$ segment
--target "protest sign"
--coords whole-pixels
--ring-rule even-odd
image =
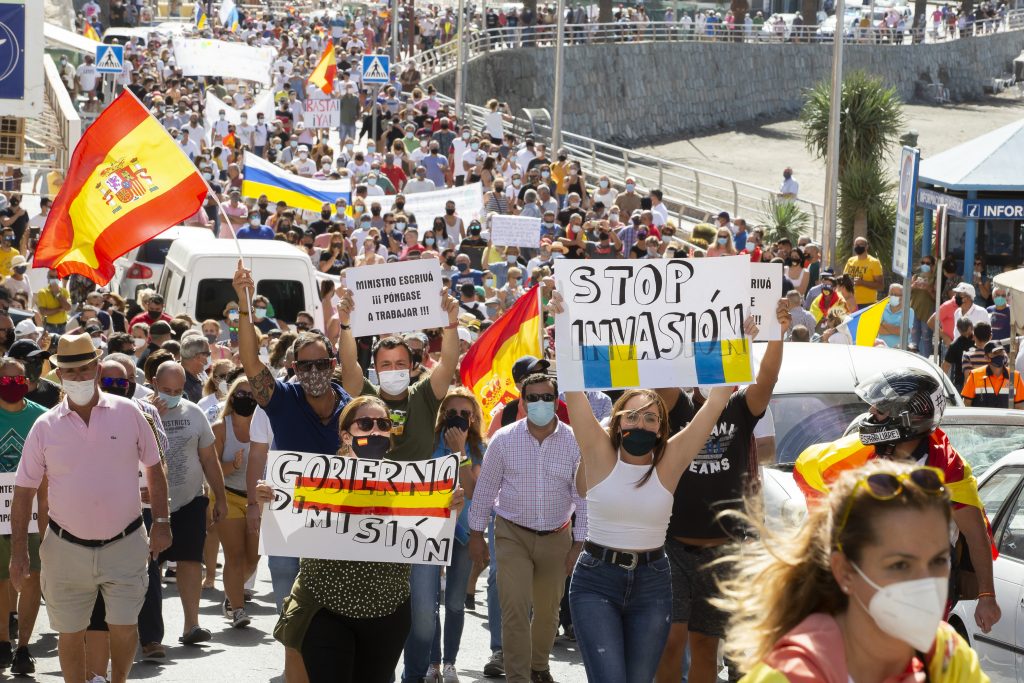
[[[779,263],[751,263],[750,288],[750,307],[749,311],[759,329],[758,333],[752,340],[757,341],[770,341],[782,339],[782,331],[776,316],[776,309],[779,301],[782,297],[782,289],[783,265]]]
[[[324,99],[309,98],[304,101],[303,122],[307,128],[336,128],[340,126],[340,99]]]
[[[750,310],[750,257],[739,256],[695,259],[612,260],[560,261],[554,275],[566,309],[556,316],[556,348],[559,387],[563,390],[680,387],[744,384],[753,382],[749,341],[743,335],[743,320]]]
[[[449,565],[457,516],[449,510],[453,492],[458,488],[459,457],[453,456],[404,463],[400,462],[271,450],[268,457],[267,481],[274,490],[275,498],[263,516],[259,553],[276,556],[441,565]]]
[[[258,114],[263,114],[267,122],[273,121],[275,113],[274,109],[273,92],[268,90],[255,97],[253,105],[250,109],[237,109],[220,99],[214,93],[207,91],[206,96],[206,103],[204,111],[204,122],[207,136],[213,144],[220,145],[221,139],[213,140],[213,132],[221,110],[225,112],[225,120],[230,124],[238,126],[241,122],[241,115],[245,112],[249,125],[255,126]]]
[[[12,532],[11,515],[16,473],[0,473],[0,534],[9,536]],[[29,533],[38,533],[38,496],[33,498],[32,515],[28,529]]]
[[[483,214],[482,192],[480,183],[473,183],[465,186],[405,195],[404,213],[415,215],[419,234],[421,238],[425,231],[432,229],[434,218],[445,216],[445,206],[448,201],[454,201],[458,215],[467,225],[472,219],[480,218]],[[370,201],[381,204],[382,214],[391,211],[395,195],[371,196]]]
[[[500,215],[495,215],[490,218],[490,235],[492,243],[497,246],[513,246],[531,248],[539,248],[541,218]]]
[[[352,334],[357,337],[445,327],[448,323],[448,316],[441,307],[442,278],[439,263],[435,258],[377,265],[355,267],[347,270],[346,285],[353,295],[354,309],[351,320]]]
[[[243,43],[206,39],[189,39],[176,37],[173,43],[175,62],[184,76],[218,76],[226,78],[254,81],[266,86],[272,84],[270,71],[277,52],[271,47],[252,47]]]

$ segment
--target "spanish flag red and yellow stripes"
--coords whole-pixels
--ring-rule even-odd
[[[834,442],[812,445],[802,452],[795,463],[794,480],[810,503],[826,495],[831,484],[845,471],[859,468],[876,457],[875,446],[861,444],[858,433],[853,433]],[[946,487],[954,506],[959,507],[968,506],[978,508],[986,520],[990,536],[992,532],[984,507],[978,492],[977,482],[968,463],[959,455],[943,431],[937,428],[929,435],[929,447],[925,465],[942,470]],[[998,554],[993,544],[993,558]]]
[[[507,311],[485,331],[469,349],[462,361],[460,373],[462,384],[473,391],[482,406],[485,422],[489,423],[493,412],[519,395],[512,377],[512,366],[518,358],[527,355],[543,357],[541,343],[542,315],[538,290],[536,286],[529,290]]]
[[[334,83],[337,72],[337,68],[333,42],[332,40],[328,40],[321,58],[316,67],[310,75],[308,81],[316,86],[325,94],[332,94],[334,90]]]
[[[105,285],[115,273],[114,260],[198,211],[207,193],[207,186],[194,166],[160,124],[129,90],[125,90],[100,115],[84,134],[73,152],[66,179],[55,200],[41,235],[34,259],[34,267],[55,268],[61,276],[76,273]]]
[[[362,515],[404,516],[449,518],[452,493],[456,482],[452,480],[427,483],[423,484],[402,482],[355,481],[347,479],[318,479],[312,480],[301,478],[296,481],[292,506],[298,510],[308,509]]]
[[[92,40],[99,42],[102,41],[98,33],[95,29],[90,22],[86,21],[83,28],[83,36]]]

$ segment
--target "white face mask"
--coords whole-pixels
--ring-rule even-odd
[[[381,390],[389,395],[396,396],[401,394],[408,388],[410,381],[410,375],[409,370],[403,370],[381,371],[378,375]]]
[[[93,398],[96,391],[96,384],[95,380],[75,381],[64,379],[62,382],[62,387],[70,402],[76,405],[87,405]]]
[[[877,591],[865,608],[880,629],[886,633],[914,647],[917,651],[925,653],[930,650],[935,639],[936,631],[945,613],[948,587],[948,578],[929,578],[898,582],[882,587],[867,577],[857,565],[850,562],[858,574]],[[863,608],[863,603],[857,600]]]
[[[133,338],[133,342],[136,349],[142,349],[146,344],[146,338]]]
[[[220,380],[217,384],[217,388],[218,394],[222,395],[226,395],[228,390],[228,386],[226,380]]]

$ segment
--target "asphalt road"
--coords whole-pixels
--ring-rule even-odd
[[[266,563],[262,560],[258,573],[255,600],[245,606],[253,621],[247,629],[232,629],[221,613],[220,605],[224,597],[218,576],[217,588],[203,591],[200,610],[202,625],[213,632],[213,640],[198,646],[182,646],[176,642],[182,628],[182,612],[175,584],[164,584],[163,610],[168,658],[160,665],[137,661],[130,674],[130,680],[157,680],[169,683],[194,683],[198,681],[218,681],[222,683],[245,683],[267,681],[283,683],[283,648],[273,639],[272,632],[277,617]],[[482,669],[490,655],[486,616],[486,574],[478,581],[477,608],[475,612],[467,612],[464,633],[457,664],[461,683],[479,683],[505,680],[483,678]],[[51,631],[43,606],[30,650],[36,658],[37,672],[34,680],[49,683],[62,681],[57,654],[57,635]],[[586,677],[575,643],[560,640],[555,645],[551,660],[552,676],[560,683],[584,683]],[[0,681],[12,678],[5,672],[0,675]]]

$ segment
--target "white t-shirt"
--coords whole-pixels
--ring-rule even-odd
[[[95,64],[87,64],[83,63],[76,71],[77,76],[79,80],[80,86],[84,91],[91,91],[95,89],[100,76],[96,68]]]
[[[182,398],[178,406],[164,414],[162,422],[169,441],[166,455],[167,475],[170,500],[170,512],[176,511],[203,493],[204,474],[199,455],[199,449],[214,444],[214,435],[204,412],[198,405]]]
[[[489,136],[494,139],[502,139],[503,135],[503,117],[499,110],[494,112],[488,112],[484,117],[484,128]]]
[[[272,428],[268,417],[262,407],[257,407],[253,415],[250,425],[250,443],[272,444],[274,436]]]
[[[317,170],[315,162],[307,156],[304,160],[300,158],[296,159],[294,163],[298,174],[303,176],[312,177]]]

